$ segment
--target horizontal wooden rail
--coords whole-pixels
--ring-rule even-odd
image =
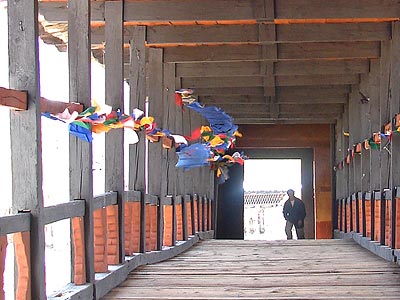
[[[123,197],[123,201],[128,202],[140,202],[141,200],[141,194],[143,194],[139,191],[129,190],[131,191],[124,191]]]
[[[13,233],[30,231],[31,219],[31,214],[29,213],[18,213],[18,214],[7,216],[0,217],[0,236]]]
[[[108,192],[101,195],[98,195],[93,198],[93,210],[94,210],[117,204],[117,192]]]
[[[84,200],[75,200],[68,202],[44,208],[43,215],[44,224],[48,224],[59,221],[65,219],[76,217],[80,217],[85,215],[85,204]]]
[[[153,195],[147,195],[149,194],[145,195],[145,200],[146,204],[159,205],[159,201],[157,196]]]

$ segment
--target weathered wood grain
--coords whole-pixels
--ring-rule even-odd
[[[106,295],[103,299],[117,300],[138,299],[232,299],[236,298],[251,299],[372,299],[396,299],[400,290],[400,270],[397,265],[381,260],[352,241],[338,240],[270,241],[272,242],[254,241],[211,240],[200,243],[179,256],[158,264],[144,266],[132,272],[126,281]]]

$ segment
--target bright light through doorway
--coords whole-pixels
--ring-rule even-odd
[[[287,199],[286,191],[293,188],[296,197],[301,198],[301,159],[250,159],[245,161],[244,168],[244,183],[243,183],[245,195],[244,220],[244,240],[282,240],[287,238],[284,231],[285,221],[282,214],[283,204]]]

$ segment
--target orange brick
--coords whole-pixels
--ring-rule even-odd
[[[379,200],[375,200],[375,207],[374,205],[375,211],[375,217],[374,224],[375,228],[374,233],[374,240],[376,241],[380,241],[380,222],[381,212],[380,214],[381,201]]]
[[[73,235],[72,233],[72,244],[74,251],[73,250],[74,255],[73,260],[74,268],[74,272],[73,276],[74,280],[74,284],[81,285],[86,283],[85,273],[86,273],[85,261],[84,232],[84,225],[82,217],[76,217],[71,219]]]

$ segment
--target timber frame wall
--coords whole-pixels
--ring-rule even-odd
[[[338,120],[336,125],[335,150],[336,164],[334,168],[336,180],[336,200],[334,213],[336,222],[335,227],[335,237],[351,237],[367,248],[387,259],[397,261],[400,253],[400,135],[397,129],[399,125],[397,116],[400,112],[400,31],[399,22],[392,22],[392,39],[381,43],[381,58],[371,60],[369,73],[361,76],[360,84],[353,87],[342,118]],[[371,144],[371,139],[377,143],[379,149],[375,149]],[[393,131],[390,136],[381,135]]]
[[[105,152],[106,191],[103,195],[93,196],[92,145],[71,135],[69,143],[70,163],[70,202],[44,208],[42,190],[41,113],[50,102],[40,97],[38,46],[38,1],[8,1],[9,60],[9,75],[10,89],[1,88],[1,101],[14,109],[10,113],[13,197],[12,208],[14,215],[0,218],[0,273],[3,274],[8,234],[13,234],[16,254],[16,285],[15,298],[21,300],[54,298],[46,294],[45,243],[45,225],[65,219],[71,219],[72,271],[71,283],[53,299],[99,299],[114,287],[123,282],[131,270],[139,266],[167,259],[187,249],[200,239],[213,237],[214,217],[214,172],[208,169],[198,169],[185,173],[175,169],[176,157],[175,151],[163,149],[161,143],[149,143],[149,186],[145,185],[145,137],[129,148],[129,191],[124,190],[124,142],[122,130],[114,130],[106,135]],[[192,129],[203,124],[204,120],[196,115],[185,114],[174,103],[174,92],[177,87],[174,78],[174,69],[162,63],[162,49],[149,49],[149,64],[145,68],[144,27],[136,27],[132,36],[131,49],[134,53],[130,71],[130,82],[137,88],[131,89],[130,110],[136,107],[144,109],[146,95],[150,95],[150,115],[161,121],[157,125],[190,134]],[[81,102],[85,108],[91,106],[91,80],[90,1],[69,1],[69,72],[70,102]],[[105,70],[106,82],[106,104],[123,109],[122,2],[106,2],[106,33],[107,49]],[[146,89],[146,73],[153,88]],[[62,111],[66,105],[58,103],[57,111]],[[4,293],[1,287],[0,299],[4,299]]]

